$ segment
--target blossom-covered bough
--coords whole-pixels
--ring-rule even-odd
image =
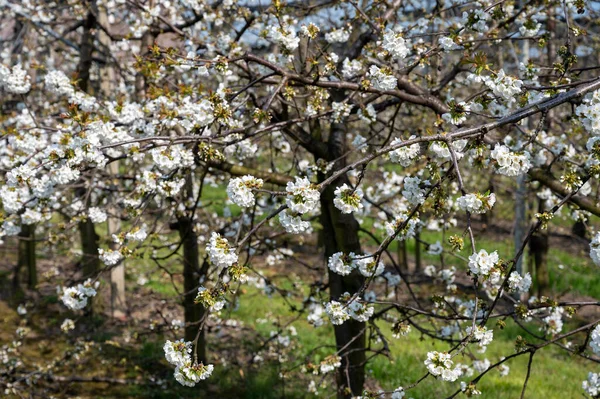
[[[598,2],[427,2],[309,1],[303,2],[100,0],[56,2],[1,1],[0,85],[2,110],[1,237],[6,242],[21,242],[14,286],[26,265],[30,289],[37,288],[36,253],[41,245],[53,255],[80,259],[80,271],[75,277],[51,276],[68,313],[61,327],[68,334],[99,298],[103,280],[111,280],[111,309],[124,309],[124,268],[142,276],[158,271],[171,277],[184,309],[184,323],[166,319],[155,330],[175,332],[162,348],[178,383],[192,388],[224,365],[210,355],[206,334],[236,324],[227,318],[250,286],[289,301],[298,301],[287,324],[280,324],[251,360],[257,364],[269,356],[280,364],[282,382],[294,373],[305,375],[311,394],[326,389],[334,379],[337,397],[410,397],[412,388],[438,379],[456,389],[450,397],[481,394],[478,382],[494,369],[506,376],[511,358],[529,356],[522,397],[538,352],[552,345],[597,364],[600,360],[599,320],[564,324],[578,309],[599,303],[564,299],[550,292],[543,277],[544,262],[537,265],[538,296],[530,295],[533,270],[525,271],[519,262],[529,245],[544,243],[544,234],[557,219],[575,219],[591,235],[590,258],[600,266],[600,235],[592,218],[600,216],[595,194],[600,168],[600,67],[594,54],[598,51]],[[366,391],[365,367],[375,355],[394,356],[388,343],[413,331],[447,344],[448,350],[423,353],[423,377],[406,386]],[[513,198],[497,187],[512,187],[518,180],[539,204],[513,254],[503,258],[493,246],[480,246],[475,225],[488,220],[496,206],[515,207]],[[294,321],[334,330],[336,346],[318,365],[293,353]],[[16,344],[2,346],[0,372],[10,395],[36,388],[32,376],[52,378],[53,370],[32,371],[21,362]],[[498,329],[511,320],[536,341],[516,340],[516,351],[491,361],[483,355]],[[278,286],[282,266],[307,267],[295,291]],[[306,253],[292,251],[289,243],[305,243],[316,234],[322,261],[316,266]],[[580,377],[588,397],[600,397],[600,377],[593,372]],[[409,241],[427,249],[436,263],[420,269],[420,253],[407,254]],[[419,238],[423,231],[439,231],[443,241],[428,244]]]

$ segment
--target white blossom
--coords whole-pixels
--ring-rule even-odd
[[[489,254],[486,250],[482,249],[478,253],[472,254],[469,258],[469,266],[470,270],[473,274],[478,275],[484,277],[489,275],[491,271],[499,261],[499,257],[497,251],[495,251]]]
[[[227,193],[230,199],[237,205],[243,208],[255,206],[255,198],[252,189],[261,189],[264,183],[262,179],[256,178],[250,175],[246,175],[240,178],[235,178],[231,179],[227,187]]]
[[[401,166],[406,167],[410,166],[414,160],[420,153],[420,147],[418,143],[416,143],[406,146],[400,147],[390,152],[389,153],[390,161],[395,163],[399,163]],[[398,138],[396,138],[391,142],[391,146],[399,145],[404,141]],[[409,137],[409,140],[415,139],[417,137],[413,135]]]
[[[452,369],[453,365],[450,354],[443,352],[432,351],[427,353],[427,358],[424,363],[429,371],[433,376],[442,378],[445,381],[455,381],[460,377],[461,373],[458,368]]]
[[[104,211],[99,208],[95,207],[91,207],[88,211],[88,216],[92,222],[96,224],[105,222],[107,219],[107,215]]]
[[[335,197],[333,202],[336,208],[340,210],[343,213],[347,214],[358,211],[363,208],[361,201],[363,197],[363,191],[359,188],[353,189],[346,184],[337,187],[334,193]]]
[[[479,193],[472,193],[464,195],[458,198],[456,202],[459,208],[465,211],[476,214],[480,214],[484,213],[488,210],[491,210],[496,201],[496,198],[494,193],[487,195],[483,195]]]
[[[326,312],[330,319],[332,324],[336,325],[340,325],[350,318],[347,309],[340,303],[336,301],[330,301],[326,306]]]
[[[383,68],[379,69],[376,65],[372,65],[369,70],[369,76],[371,83],[372,87],[378,90],[386,91],[395,89],[397,84],[397,78],[392,74],[391,70]]]
[[[228,240],[216,232],[212,232],[209,242],[206,248],[206,252],[208,253],[211,263],[218,267],[229,267],[238,261],[238,256],[235,251],[235,249],[230,247]]]
[[[507,146],[499,144],[497,144],[491,153],[491,157],[496,161],[498,173],[508,176],[517,176],[526,173],[532,166],[530,161],[531,157],[528,151],[524,151],[520,154],[511,152]]]
[[[508,281],[509,287],[512,291],[523,292],[521,293],[528,292],[531,286],[532,282],[531,274],[527,273],[522,277],[517,271],[513,271],[510,275]]]
[[[167,340],[164,345],[163,348],[165,355],[166,360],[170,363],[176,366],[184,366],[191,361],[192,342],[186,342],[182,339],[174,342]]]
[[[328,261],[328,266],[330,270],[340,275],[344,276],[349,275],[356,266],[356,263],[351,259],[356,256],[354,253],[351,253],[347,256],[341,252],[337,252],[330,257]]]
[[[410,53],[410,49],[407,46],[406,40],[402,37],[401,33],[389,30],[384,33],[382,45],[383,49],[387,51],[394,59],[403,59]]]
[[[307,233],[312,231],[312,227],[309,221],[303,221],[300,215],[293,215],[287,209],[282,211],[279,215],[279,219],[282,226],[286,231],[287,233],[294,234],[298,234]]]
[[[313,188],[309,180],[305,178],[296,177],[295,182],[288,182],[286,188],[288,194],[286,198],[286,203],[292,212],[299,214],[304,214],[314,209],[317,205],[320,198],[320,192]]]

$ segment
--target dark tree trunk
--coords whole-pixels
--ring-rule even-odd
[[[185,322],[185,341],[194,341],[197,335],[200,334],[197,343],[197,349],[198,359],[204,362],[206,358],[205,332],[203,327],[199,332],[200,322],[204,316],[205,310],[201,304],[195,304],[194,301],[196,297],[200,277],[206,273],[207,262],[203,264],[202,271],[199,265],[199,253],[197,236],[193,229],[193,223],[187,210],[185,215],[179,217],[177,221],[177,226],[180,238],[183,244],[183,266],[184,288],[184,297],[183,301]],[[189,171],[186,177],[185,195],[189,199],[194,200],[192,176]]]
[[[399,266],[404,273],[414,273],[409,268],[408,255],[406,245],[406,241],[397,241],[397,254],[398,262]]]
[[[83,91],[90,92],[90,71],[92,63],[92,59],[94,40],[94,35],[93,30],[96,24],[96,19],[93,12],[89,11],[83,26],[83,32],[80,44],[80,57],[77,70],[78,76],[78,87]],[[91,220],[87,219],[78,224],[79,229],[83,256],[81,261],[84,278],[92,277],[100,268],[98,253],[98,242],[99,238],[95,231],[95,227]],[[82,198],[86,196],[85,188],[77,191],[76,195]],[[95,1],[89,5],[95,10]]]
[[[342,361],[336,377],[338,392],[338,398],[348,398],[362,394],[365,377],[364,370],[366,360],[365,349],[365,335],[366,323],[349,320],[343,324],[334,327],[337,348]],[[325,189],[321,196],[321,219],[326,259],[337,252],[362,254],[358,232],[359,224],[351,214],[343,214],[333,205],[334,193],[336,187],[349,181],[345,174]],[[364,277],[356,271],[345,277],[328,270],[330,293],[331,300],[337,300],[344,292],[355,293],[359,291],[364,282]],[[345,139],[346,133],[342,124],[332,124],[328,145],[331,159],[335,159],[345,153]],[[344,160],[335,163],[333,171],[338,170],[344,166]],[[320,179],[325,178],[321,174]]]
[[[100,264],[98,254],[98,245],[99,237],[95,230],[95,226],[89,218],[79,223],[79,227],[81,243],[83,252],[81,262],[82,270],[84,278],[89,278],[95,275],[100,268]]]
[[[38,281],[37,277],[36,258],[35,225],[22,225],[22,229],[19,234],[18,249],[18,258],[17,265],[14,271],[13,280],[13,287],[15,294],[22,294],[21,283],[21,277],[26,271],[27,281],[27,287],[32,290],[36,288]]]
[[[547,229],[540,229],[532,235],[529,246],[535,266],[536,273],[537,291],[538,298],[543,295],[548,296],[550,293],[550,286],[548,265],[547,261],[548,257],[549,244],[548,231]],[[544,201],[545,200],[539,199],[538,208],[538,212],[541,213],[545,212]]]
[[[413,269],[412,267],[412,271],[413,273],[417,273],[422,270],[421,253],[420,233],[418,231],[415,235],[415,264]]]

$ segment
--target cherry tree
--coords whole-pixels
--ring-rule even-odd
[[[164,353],[176,381],[191,388],[222,366],[211,358],[206,336],[210,326],[226,323],[222,310],[244,300],[244,286],[256,286],[267,294],[300,300],[293,312],[317,328],[334,330],[336,347],[318,364],[283,353],[282,377],[298,373],[312,376],[308,391],[315,393],[335,380],[337,397],[410,397],[410,389],[437,379],[456,388],[452,396],[480,394],[477,384],[494,368],[505,374],[512,358],[530,357],[523,385],[524,396],[536,353],[551,345],[590,361],[590,370],[600,359],[600,319],[573,328],[564,321],[581,308],[599,303],[555,299],[542,281],[541,296],[528,295],[534,280],[519,264],[529,245],[542,266],[547,246],[540,237],[560,219],[580,222],[591,239],[590,258],[600,266],[600,237],[591,219],[600,215],[597,196],[600,163],[600,87],[598,49],[598,2],[382,1],[294,1],[114,0],[1,1],[2,35],[0,58],[2,182],[2,240],[21,243],[13,286],[19,290],[24,271],[31,290],[37,286],[36,253],[43,250],[58,257],[80,260],[77,275],[55,277],[61,303],[77,317],[85,317],[101,299],[102,281],[110,281],[112,315],[124,317],[125,271],[139,260],[171,276],[182,273],[183,285],[177,288],[185,319],[180,338],[165,341]],[[391,355],[388,343],[413,331],[449,344],[450,350],[422,353],[423,377],[408,386],[378,392],[365,389],[365,367],[374,356]],[[474,226],[488,219],[498,206],[514,208],[515,198],[500,187],[518,187],[539,200],[538,211],[528,216],[512,257],[502,258],[495,247],[480,245]],[[508,319],[525,329],[537,324],[538,342],[516,341],[516,350],[500,359],[485,359],[485,350]],[[269,274],[269,264],[284,261],[310,269],[296,293],[283,288]],[[316,235],[322,262],[310,266],[287,244],[307,242]],[[9,394],[29,389],[24,382],[52,374],[45,369],[14,372]],[[584,394],[600,398],[600,376],[581,376]],[[440,231],[444,241],[423,242],[420,231]],[[270,339],[285,344],[290,326],[282,326]],[[436,257],[437,263],[421,267],[421,250]],[[4,345],[1,357],[18,359],[18,349]],[[68,333],[76,322],[65,317],[62,328]],[[23,367],[16,360],[4,363],[17,370]],[[209,189],[224,194],[211,202]],[[416,242],[416,254],[408,253],[408,242]]]

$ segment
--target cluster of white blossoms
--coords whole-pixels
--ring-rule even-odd
[[[348,304],[348,312],[351,318],[360,322],[364,322],[368,321],[374,312],[374,306],[369,306],[360,302],[356,300]]]
[[[78,284],[76,287],[62,288],[62,294],[60,298],[64,305],[68,308],[72,310],[78,310],[82,309],[86,306],[88,302],[88,298],[94,297],[97,293],[96,289],[98,288],[99,282],[92,283],[91,279],[87,279],[83,284]]]
[[[337,355],[331,355],[322,360],[319,365],[318,372],[323,375],[330,373],[337,369],[341,366],[341,357]],[[317,374],[317,369],[315,369],[314,373]]]
[[[474,330],[470,325],[466,331],[470,336],[472,333],[472,340],[476,341],[480,347],[480,352],[484,353],[487,347],[493,340],[493,330],[489,330],[484,326],[475,326]]]
[[[324,39],[329,43],[346,43],[349,39],[351,33],[351,29],[347,28],[342,28],[338,29],[335,29],[325,34]]]
[[[468,12],[464,11],[462,15],[462,19],[461,23],[465,26],[479,32],[484,32],[490,30],[486,22],[491,19],[491,15],[483,9],[475,8],[477,9],[472,9]]]
[[[44,79],[45,87],[49,92],[54,93],[61,96],[70,96],[74,94],[75,90],[69,78],[61,71],[55,71],[50,71],[45,75]]]
[[[330,319],[332,324],[337,325],[341,325],[351,317],[347,310],[347,307],[341,303],[336,301],[331,301],[326,305],[325,310]]]
[[[441,46],[444,51],[450,51],[460,49],[463,47],[459,45],[450,37],[446,36],[440,36],[438,40],[439,45]]]
[[[593,261],[596,265],[600,266],[600,232],[598,232],[593,238],[591,242],[590,243],[590,256]]]
[[[358,118],[362,121],[368,124],[371,124],[377,121],[377,113],[373,105],[372,104],[368,104],[364,109],[359,109],[357,113]]]
[[[345,79],[349,79],[358,75],[361,73],[363,67],[362,63],[358,60],[350,60],[349,58],[345,58],[342,65],[342,74]]]
[[[499,260],[499,256],[496,250],[490,254],[485,250],[483,249],[476,253],[469,256],[469,261],[468,265],[471,272],[476,275],[483,277],[489,276],[493,268],[498,264]]]
[[[117,265],[120,261],[124,259],[123,255],[120,250],[105,249],[99,248],[98,251],[100,260],[107,266],[112,266]]]
[[[553,335],[559,334],[562,330],[564,325],[562,318],[565,310],[561,307],[555,307],[552,311],[548,316],[543,319],[545,326],[546,331],[550,334]]]
[[[101,209],[97,207],[90,207],[88,211],[88,216],[91,221],[96,224],[105,222],[107,219],[107,214]]]
[[[461,380],[460,384],[460,388],[463,393],[468,397],[472,397],[477,395],[481,395],[482,392],[477,389],[475,384],[471,383],[472,384],[467,384],[467,382]]]
[[[192,342],[186,342],[182,339],[174,342],[167,340],[163,347],[165,353],[165,357],[168,362],[174,365],[182,365],[186,363],[191,361]]]
[[[380,261],[375,261],[374,257],[367,254],[359,256],[352,252],[347,255],[339,251],[331,256],[328,261],[328,266],[330,270],[337,274],[344,276],[349,275],[353,270],[357,269],[364,277],[373,277],[381,275],[385,270],[385,265]]]
[[[581,104],[575,110],[575,112],[579,117],[585,129],[593,135],[600,135],[600,90],[597,90],[585,96]]]
[[[286,231],[287,233],[294,234],[311,233],[312,229],[310,222],[302,220],[300,216],[291,214],[287,209],[282,211],[279,215],[279,219],[282,226]]]
[[[391,162],[398,163],[402,166],[406,167],[410,166],[415,158],[419,155],[420,151],[420,147],[418,143],[416,143],[411,145],[398,148],[388,153]],[[391,142],[391,146],[398,145],[403,142],[400,138],[396,138]],[[409,141],[417,137],[413,135],[409,137]]]
[[[332,120],[335,122],[340,122],[349,116],[352,110],[353,105],[346,102],[332,102]]]
[[[68,318],[65,318],[61,324],[60,329],[65,333],[75,328],[75,324],[74,321]]]
[[[286,190],[288,194],[286,198],[286,203],[291,212],[298,214],[304,214],[314,209],[318,204],[320,197],[319,191],[313,188],[309,180],[305,178],[296,177],[295,182],[287,182]]]
[[[165,353],[165,357],[167,361],[176,367],[174,374],[175,379],[181,384],[185,386],[192,387],[201,380],[205,380],[212,374],[214,367],[213,365],[196,364],[192,364],[191,354],[192,350],[192,342],[186,342],[182,339],[174,342],[167,340],[163,347]]]
[[[356,266],[361,274],[366,277],[373,277],[381,275],[385,270],[385,266],[382,262],[367,254],[366,254],[355,260]]]
[[[496,201],[495,193],[493,193],[486,195],[479,193],[471,193],[460,197],[457,199],[456,203],[460,209],[475,214],[482,214],[489,210],[491,210]]]
[[[410,53],[410,49],[408,48],[406,40],[402,36],[400,32],[395,32],[387,29],[383,36],[383,41],[381,45],[384,50],[394,59],[404,59]]]
[[[415,205],[422,204],[425,200],[426,189],[421,187],[422,180],[418,177],[406,177],[403,182],[404,182],[404,188],[402,194],[410,204]],[[427,185],[430,183],[426,180],[423,185]]]
[[[231,266],[238,261],[238,256],[234,248],[230,247],[228,240],[216,232],[212,232],[210,239],[206,247],[206,251],[212,264],[220,268]]]
[[[403,399],[405,396],[405,392],[403,388],[404,387],[398,387],[392,392],[391,399]]]
[[[542,24],[537,22],[534,20],[526,20],[523,24],[519,29],[519,31],[523,37],[532,37],[536,35],[537,35],[542,26]]]
[[[378,90],[386,91],[395,89],[397,85],[397,79],[389,68],[380,68],[375,65],[372,65],[369,70],[369,74],[368,74],[372,87]]]
[[[512,291],[523,293],[528,292],[530,288],[532,283],[532,279],[530,273],[526,273],[525,276],[521,276],[517,271],[513,271],[510,275],[508,279],[509,289]]]
[[[438,160],[443,161],[452,160],[452,155],[450,149],[447,144],[448,143],[436,141],[431,143],[429,148],[433,153]],[[462,152],[468,143],[468,140],[454,140],[451,144],[455,154],[457,160],[461,159],[464,155]]]
[[[515,101],[516,96],[521,93],[523,84],[521,80],[515,78],[507,75],[502,69],[494,76],[496,77],[489,79],[489,78],[484,81],[487,86],[492,89],[493,93],[498,96],[510,103]]]
[[[590,346],[592,350],[596,355],[600,355],[600,325],[597,325],[591,333],[590,336]]]
[[[337,274],[344,276],[348,275],[356,268],[356,264],[354,260],[356,256],[352,251],[347,257],[343,252],[337,252],[330,257],[328,261],[328,266],[330,270]]]
[[[363,197],[363,191],[359,188],[354,189],[346,184],[341,185],[343,186],[338,186],[334,192],[335,196],[333,202],[335,207],[343,213],[348,214],[353,212],[358,211],[364,207],[361,202]]]
[[[469,111],[471,111],[471,105],[464,102],[456,102],[453,98],[448,104],[450,108],[450,112],[442,114],[442,119],[445,121],[454,125],[460,125],[466,121]]]
[[[20,64],[15,65],[12,70],[0,64],[0,87],[10,93],[17,94],[26,94],[31,88],[30,77]]]
[[[399,241],[403,241],[415,236],[419,223],[419,222],[415,217],[408,219],[408,214],[402,212],[397,215],[393,221],[385,223],[385,228],[387,235],[391,236],[396,234],[395,239]]]
[[[279,44],[283,46],[287,51],[291,52],[297,49],[299,45],[300,39],[295,32],[290,29],[286,29],[282,27],[276,26],[271,26],[269,33],[269,38]]]
[[[600,397],[600,373],[595,373],[589,372],[587,379],[582,382],[582,388],[585,392],[588,395],[592,398],[596,398]]]
[[[442,380],[452,382],[457,380],[461,374],[461,370],[457,367],[453,369],[453,362],[449,353],[432,351],[427,353],[427,358],[424,363],[428,370],[433,376],[442,378]]]
[[[325,305],[325,310],[332,324],[336,325],[340,325],[351,318],[362,323],[368,321],[374,312],[374,307],[362,302],[357,299],[355,299],[350,302],[343,303],[333,300]],[[342,295],[341,300],[347,301],[353,297],[347,292]]]
[[[512,152],[510,150],[506,145],[496,144],[495,148],[491,152],[491,157],[497,162],[497,172],[503,175],[510,176],[518,176],[526,173],[532,167],[530,154],[526,151],[522,151],[520,154]]]
[[[255,197],[252,191],[254,189],[260,189],[263,185],[263,180],[250,175],[246,175],[242,177],[231,179],[227,187],[227,193],[232,202],[243,208],[255,206]]]

